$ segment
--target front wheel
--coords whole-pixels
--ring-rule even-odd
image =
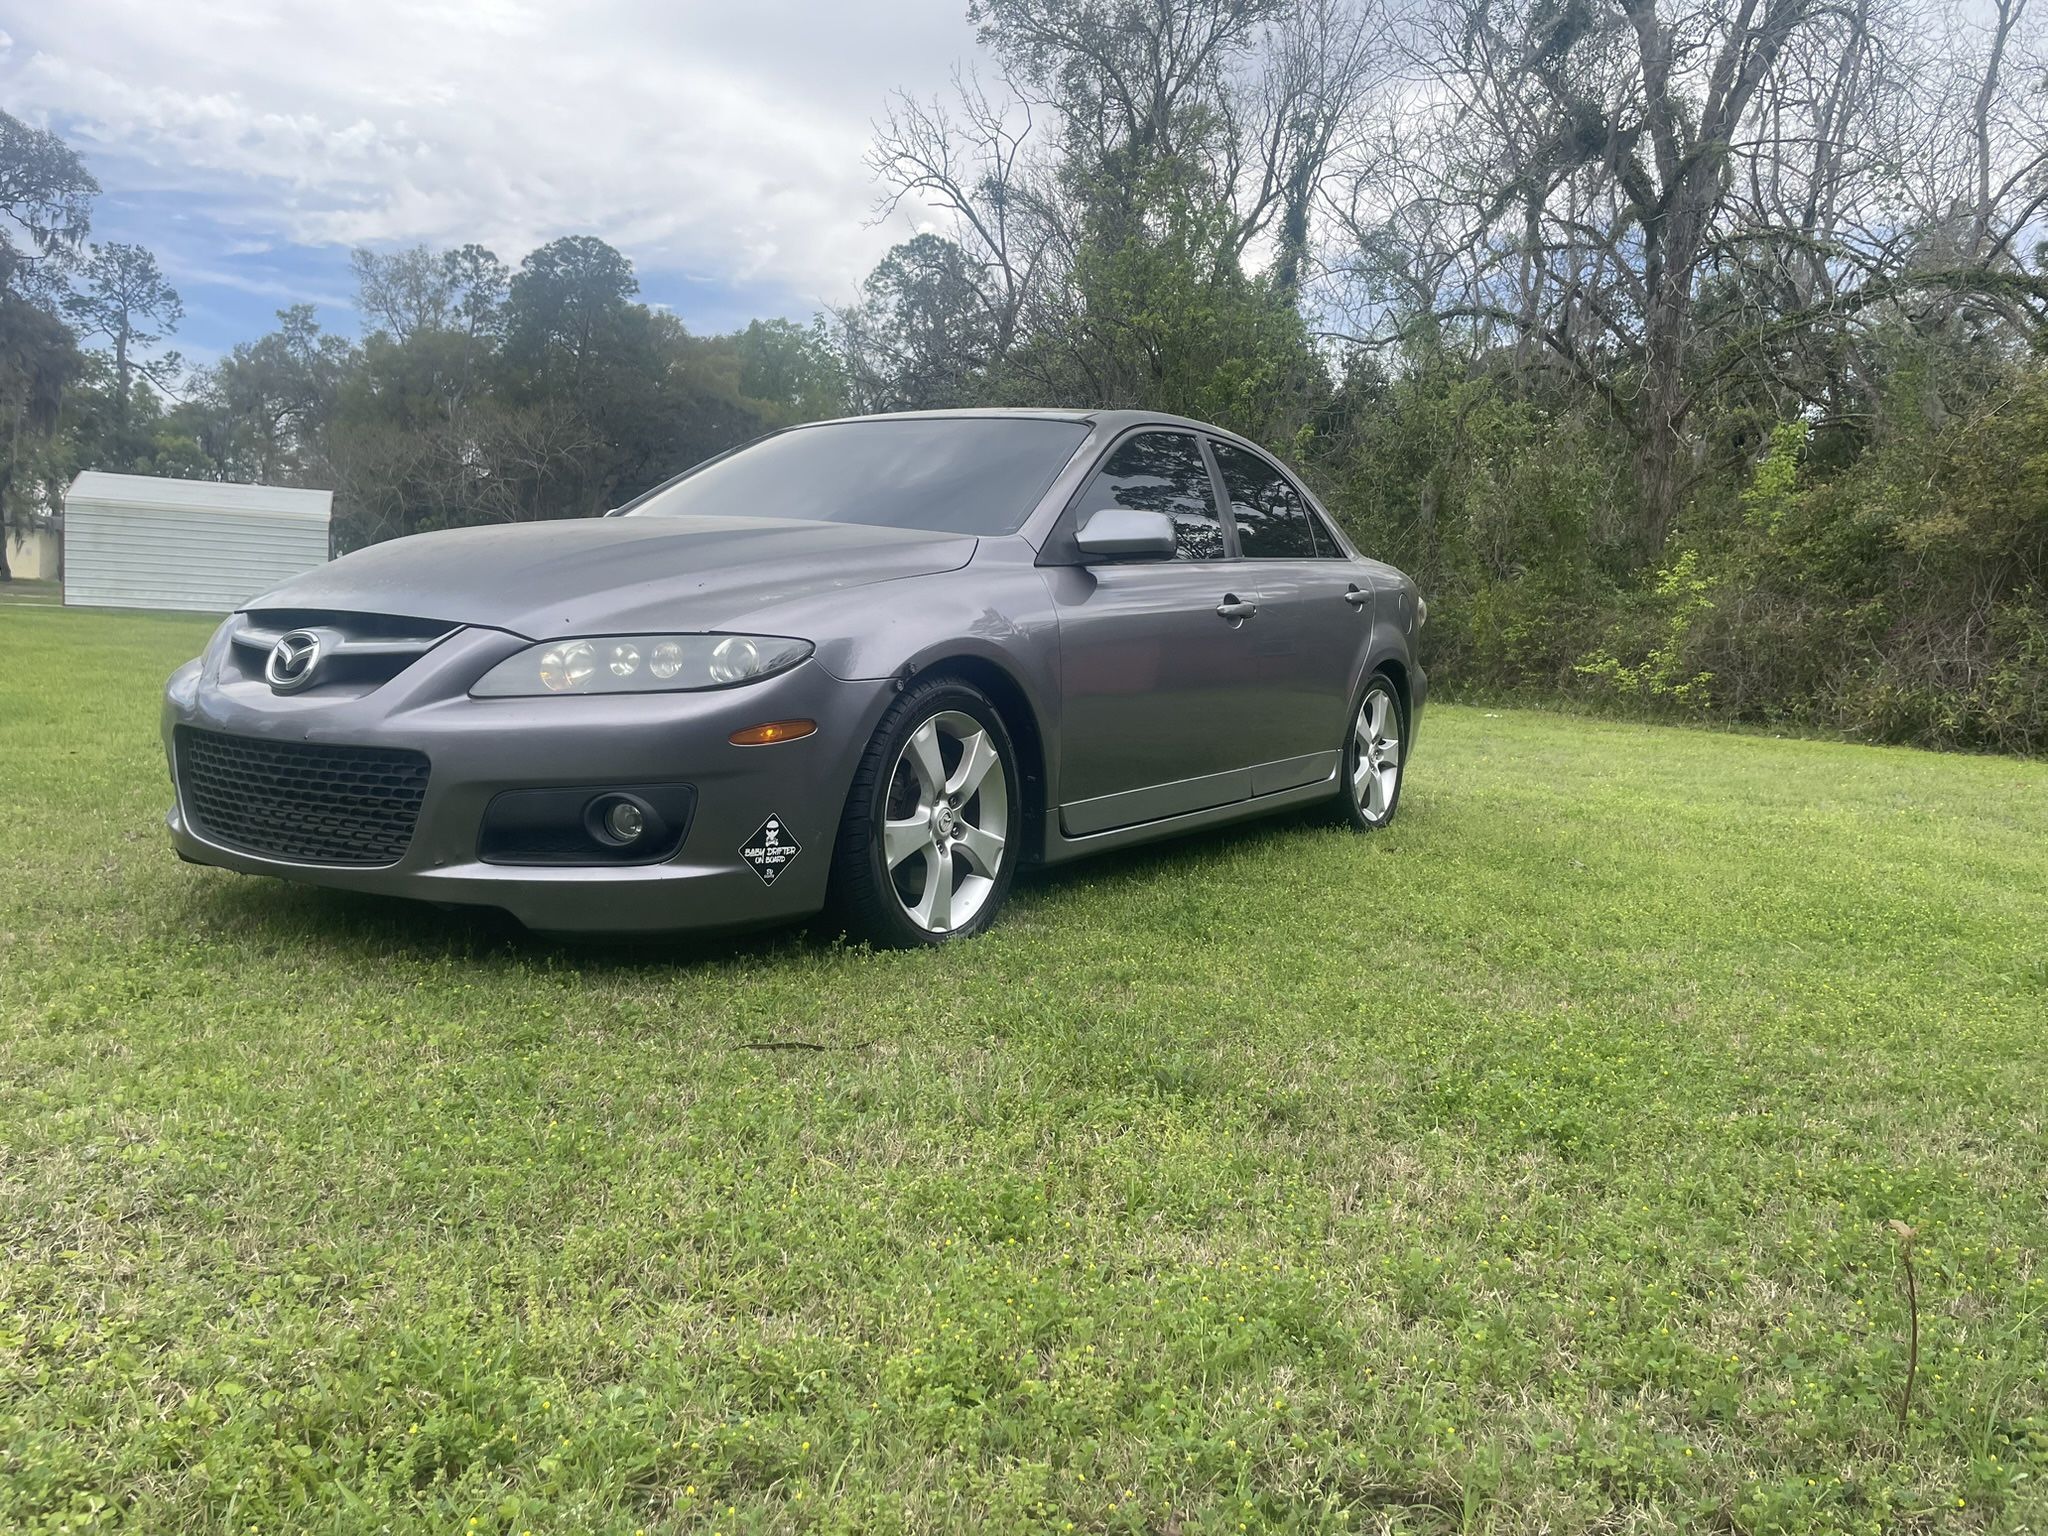
[[[1404,763],[1405,712],[1399,695],[1384,672],[1371,675],[1360,699],[1344,751],[1341,796],[1348,820],[1358,829],[1371,830],[1390,823],[1398,807]]]
[[[882,947],[913,948],[976,934],[990,925],[1008,891],[1019,851],[1021,781],[1010,737],[997,710],[979,690],[957,680],[937,679],[911,687],[885,713],[855,774],[835,847],[828,911],[850,936]]]

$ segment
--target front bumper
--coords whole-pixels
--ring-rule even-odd
[[[474,679],[528,642],[493,630],[459,631],[387,683],[353,695],[277,695],[264,683],[223,674],[216,651],[174,674],[166,690],[161,727],[175,788],[178,764],[171,737],[177,726],[284,741],[408,749],[426,754],[432,767],[410,843],[396,863],[372,868],[301,863],[211,841],[192,823],[179,794],[167,820],[179,854],[197,863],[350,890],[503,909],[534,930],[619,932],[735,928],[798,918],[821,907],[838,825],[854,766],[889,698],[889,681],[842,682],[812,660],[764,682],[708,693],[477,700],[466,694]],[[477,839],[486,805],[504,789],[685,782],[697,793],[694,814],[680,849],[665,862],[634,865],[511,865],[480,860]],[[799,850],[767,883],[741,856],[771,815]],[[730,733],[764,721],[815,719],[816,734],[768,747],[733,747]]]

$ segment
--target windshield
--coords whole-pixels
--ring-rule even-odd
[[[666,517],[710,515],[828,521],[980,535],[1013,534],[1090,432],[1086,424],[1052,419],[947,417],[876,419],[830,423],[785,431],[702,465],[630,507],[623,515]]]

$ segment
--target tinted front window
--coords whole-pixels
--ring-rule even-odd
[[[1300,497],[1277,470],[1254,454],[1217,442],[1215,450],[1238,533],[1240,552],[1246,558],[1315,558],[1318,552],[1308,512]]]
[[[799,519],[986,535],[1011,534],[1021,526],[1050,484],[1088,435],[1084,424],[1046,419],[950,417],[883,419],[821,424],[777,434],[699,467],[647,497],[623,515],[670,517],[705,515]]]
[[[1093,512],[1112,506],[1164,512],[1172,518],[1176,530],[1177,560],[1219,559],[1224,555],[1223,536],[1205,463],[1196,439],[1185,434],[1152,432],[1135,436],[1118,447],[1092,481],[1079,506],[1079,517],[1084,521]]]

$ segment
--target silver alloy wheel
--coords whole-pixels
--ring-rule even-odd
[[[1005,856],[1009,807],[1007,780],[998,746],[981,723],[966,713],[948,710],[924,721],[911,733],[890,773],[885,801],[883,844],[889,879],[907,917],[928,932],[946,934],[970,924],[992,893]]]
[[[1354,725],[1351,783],[1352,794],[1364,820],[1375,824],[1388,818],[1398,789],[1401,764],[1398,709],[1389,689],[1376,683],[1367,689]]]

